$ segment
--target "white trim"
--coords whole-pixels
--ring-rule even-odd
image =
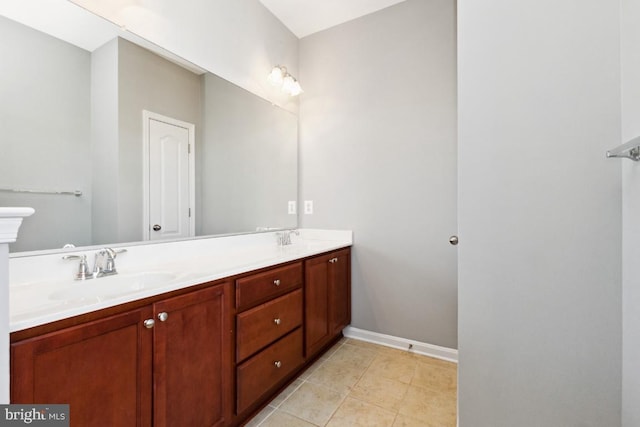
[[[0,207],[0,243],[11,243],[16,241],[19,228],[22,222],[23,218],[31,215],[35,212],[33,208],[17,207]]]
[[[356,328],[348,325],[342,332],[345,337],[364,341],[402,350],[408,350],[414,353],[436,358],[447,361],[458,363],[458,350],[439,346],[399,337],[392,336],[366,330]],[[411,344],[411,350],[408,349]]]
[[[143,240],[146,241],[150,240],[149,205],[149,154],[150,150],[149,143],[149,120],[152,119],[176,126],[186,128],[189,134],[189,143],[190,147],[189,156],[189,206],[191,214],[189,218],[189,237],[195,237],[195,125],[156,113],[147,110],[143,110],[143,150],[142,148],[143,165],[142,169],[143,175],[143,222]]]
[[[0,207],[0,317],[0,404],[8,404],[10,400],[10,344],[9,293],[9,243],[16,241],[18,231],[24,217],[28,217],[34,213],[34,209],[30,208],[12,207]]]

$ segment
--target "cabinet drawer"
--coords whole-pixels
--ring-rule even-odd
[[[253,275],[236,280],[236,304],[239,309],[247,308],[255,304],[269,299],[275,296],[280,295],[302,285],[303,276],[302,271],[302,263],[297,263],[283,267],[277,268],[261,273]]]
[[[242,412],[281,383],[286,377],[303,364],[302,329],[299,328],[293,332],[264,350],[238,367],[237,372],[237,413]]]
[[[241,361],[296,328],[302,324],[303,306],[302,290],[298,289],[290,293],[237,315],[237,360]]]

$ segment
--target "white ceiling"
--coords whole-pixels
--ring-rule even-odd
[[[107,21],[96,16],[66,0],[0,0],[0,15],[28,26],[89,51],[93,50],[118,35],[118,28]]]
[[[314,33],[374,12],[405,0],[258,0],[267,8],[288,28],[299,38],[301,38]]]

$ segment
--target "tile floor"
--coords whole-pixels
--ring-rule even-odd
[[[352,339],[345,338],[340,341],[246,425],[250,427],[335,427],[339,426],[358,427],[456,427],[457,364]]]

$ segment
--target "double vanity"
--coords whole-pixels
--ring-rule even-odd
[[[299,236],[290,236],[291,244],[282,245],[282,232],[199,239],[190,241],[129,246],[115,258],[118,274],[87,280],[74,280],[79,261],[63,260],[61,254],[46,254],[24,258],[11,258],[11,402],[16,403],[70,403],[72,425],[149,426],[235,426],[244,423],[336,341],[350,322],[350,248],[353,238],[350,231],[300,230]],[[97,249],[77,254],[91,259]]]

